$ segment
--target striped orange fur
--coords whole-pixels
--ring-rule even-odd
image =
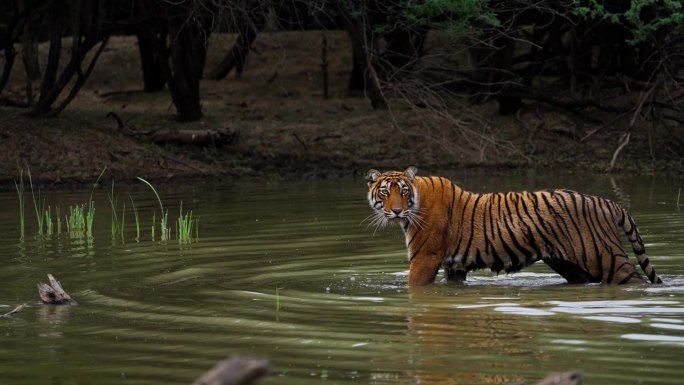
[[[409,286],[425,285],[433,282],[441,265],[444,269],[446,280],[465,280],[468,271],[485,268],[495,271],[515,272],[541,259],[570,283],[598,282],[616,284],[646,282],[629,259],[621,244],[617,229],[622,229],[631,243],[639,264],[650,282],[662,283],[645,253],[644,244],[633,219],[626,210],[613,201],[568,190],[552,190],[478,194],[464,190],[446,178],[433,176],[425,177],[417,176],[414,166],[402,171],[390,171],[382,173],[373,169],[367,173],[368,199],[373,211],[373,224],[383,226],[392,221],[398,221],[404,230],[410,263]]]

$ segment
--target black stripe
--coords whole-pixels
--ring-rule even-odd
[[[522,245],[519,241],[517,236],[511,226],[512,220],[514,217],[508,202],[513,203],[513,198],[509,198],[509,195],[507,193],[507,198],[505,202],[506,211],[508,212],[508,220],[504,219],[504,223],[510,237],[515,247],[522,253],[525,258],[526,265],[533,259],[533,253]],[[512,193],[510,196],[517,198],[516,194]]]
[[[503,247],[507,257],[511,260],[511,266],[518,266],[520,262],[517,256],[512,249],[508,246],[507,242],[503,238],[503,233],[500,228],[500,223],[505,221],[505,217],[499,216],[496,222],[496,230],[495,234],[498,235],[498,239],[500,243]],[[501,207],[501,204],[498,205]],[[505,270],[508,271],[510,270]]]
[[[487,250],[487,254],[492,257],[493,261],[490,267],[492,271],[496,271],[497,273],[503,269],[504,264],[502,259],[496,251],[496,249],[491,239],[495,237],[496,231],[494,224],[494,210],[491,208],[495,198],[500,201],[500,195],[489,194],[489,232],[492,234],[487,234],[487,229],[485,226],[485,250]]]
[[[484,260],[482,259],[481,254],[479,249],[476,249],[475,263],[475,267],[476,269],[480,269],[486,267],[486,264]]]
[[[529,216],[529,214],[526,207],[527,205],[525,200],[521,198],[517,201],[520,202],[515,206],[516,212],[521,224],[525,226],[526,230],[524,235],[527,240],[527,244],[533,249],[536,255],[537,259],[543,257],[542,252],[536,243],[534,236],[535,233],[540,235],[543,241],[545,239],[544,235],[536,228],[536,226]],[[530,225],[525,221],[523,216],[520,210],[520,206],[523,206],[523,211],[527,213],[527,216],[535,227],[535,231],[533,231]],[[531,261],[526,261],[529,263]]]
[[[475,217],[475,213],[478,207],[478,203],[482,196],[483,195],[478,195],[474,202],[473,207],[471,214],[470,226],[471,226],[470,236],[469,237],[468,242],[464,251],[464,264],[470,255],[470,249],[474,237]],[[460,249],[460,244],[457,248],[457,250]]]
[[[461,209],[461,215],[459,221],[457,225],[458,230],[458,234],[456,242],[455,241],[456,248],[452,256],[453,257],[457,255],[458,251],[458,246],[460,245],[463,235],[463,221],[466,209],[469,202],[471,193],[470,192],[466,192],[462,190],[462,193],[460,194],[458,202],[460,203],[461,199],[460,199],[462,195],[468,194],[465,198],[464,197],[465,201]]]
[[[553,237],[556,243],[549,251],[555,255],[567,255],[567,251],[560,238],[554,228],[551,224],[547,224],[547,222],[542,216],[540,212],[540,203],[536,194],[536,192],[530,194],[534,202],[533,205],[534,210],[533,210],[536,215],[538,221],[542,228]],[[544,194],[543,192],[539,192],[540,195]],[[550,244],[552,239],[548,239]],[[547,206],[547,212],[549,211]]]
[[[607,215],[610,211],[609,201],[602,198],[594,197],[596,203],[600,209],[599,211],[604,220],[605,226],[610,226],[610,229],[606,229],[602,225],[602,229],[608,234],[613,233],[619,236],[615,237],[610,237],[613,244],[623,250],[620,238],[616,229],[616,222],[614,218],[609,218]],[[597,221],[598,219],[598,213],[597,215]]]
[[[570,257],[576,255],[575,246],[571,239],[568,225],[563,219],[563,218],[551,203],[546,195],[552,196],[552,192],[547,192],[540,194],[544,203],[549,211],[552,215],[555,220],[554,222],[558,227],[568,244],[569,243],[572,254],[568,251],[564,250],[563,254],[561,255],[562,259],[566,260]],[[549,224],[552,226],[551,228],[554,234],[560,243],[563,244],[563,239],[559,235],[553,228],[553,224]]]
[[[553,195],[552,196],[556,202],[563,206],[566,213],[568,213],[567,218],[569,218],[577,234],[580,241],[581,253],[580,255],[574,255],[575,263],[580,262],[576,259],[580,256],[582,257],[584,264],[583,268],[588,271],[586,250],[583,237],[579,226],[575,220],[574,217],[578,215],[578,211],[576,207],[576,202],[573,198],[573,206],[575,209],[575,215],[571,212],[562,194],[558,193]],[[573,239],[568,239],[571,241]]]
[[[444,239],[447,239],[450,230],[452,226],[453,214],[453,209],[455,204],[456,196],[456,188],[455,184],[451,183],[452,191],[452,199],[449,205],[447,212],[447,224],[445,227],[443,234]]]
[[[485,242],[489,249],[488,254],[492,256],[493,261],[490,267],[492,271],[498,272],[503,269],[504,264],[502,259],[498,254],[496,248],[491,240],[489,235],[486,235]],[[496,221],[494,220],[493,215],[494,210],[492,209],[490,203],[490,209],[489,213],[490,219],[490,225],[491,237],[494,238],[497,231],[494,224],[498,222],[498,216]],[[497,207],[500,207],[500,195],[498,194],[488,196],[493,205],[494,199],[497,199]]]
[[[618,224],[619,227],[623,227],[624,226],[625,216],[625,209],[618,206],[619,210],[620,215],[621,214]],[[618,205],[616,204],[615,204],[616,206]]]
[[[631,228],[627,231],[625,231],[625,235],[626,234],[628,238],[632,236],[634,233],[635,226],[630,223]]]
[[[603,265],[601,260],[603,256],[598,244],[599,240],[598,238],[601,234],[600,230],[600,225],[593,220],[592,213],[598,222],[598,219],[596,209],[592,204],[591,198],[583,194],[579,194],[582,203],[582,217],[585,221],[589,231],[594,249],[596,261],[599,271],[599,275],[603,277]],[[604,245],[603,250],[608,250],[608,245],[604,244],[606,243],[605,237],[601,237],[601,241]],[[619,249],[622,250],[621,246]]]
[[[422,244],[418,247],[418,248],[411,256],[409,260],[412,260],[419,252],[425,244],[429,239],[431,237],[426,237]]]

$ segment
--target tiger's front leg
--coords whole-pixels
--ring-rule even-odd
[[[441,257],[435,254],[419,254],[421,255],[416,255],[411,258],[408,282],[409,286],[422,286],[430,284],[434,282],[436,276],[442,261]]]

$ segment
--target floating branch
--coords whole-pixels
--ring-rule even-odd
[[[65,292],[58,281],[50,274],[48,274],[49,284],[39,283],[38,286],[39,295],[41,299],[42,303],[46,304],[61,305],[78,305],[77,301],[73,300],[68,293]]]
[[[196,380],[192,385],[250,385],[268,373],[269,369],[269,365],[267,361],[258,359],[247,359],[234,357],[230,357],[220,362],[213,368]]]
[[[28,305],[25,304],[21,304],[11,311],[0,316],[0,318],[10,318],[17,314],[19,312]]]

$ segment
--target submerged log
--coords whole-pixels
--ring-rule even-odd
[[[217,365],[195,381],[192,385],[250,385],[268,373],[269,369],[269,365],[267,361],[258,359],[249,359],[234,357],[230,357],[218,363]]]
[[[73,300],[68,293],[65,292],[58,281],[50,274],[48,274],[49,284],[42,283],[38,283],[38,289],[41,300],[43,304],[64,305],[78,305],[77,301]]]

